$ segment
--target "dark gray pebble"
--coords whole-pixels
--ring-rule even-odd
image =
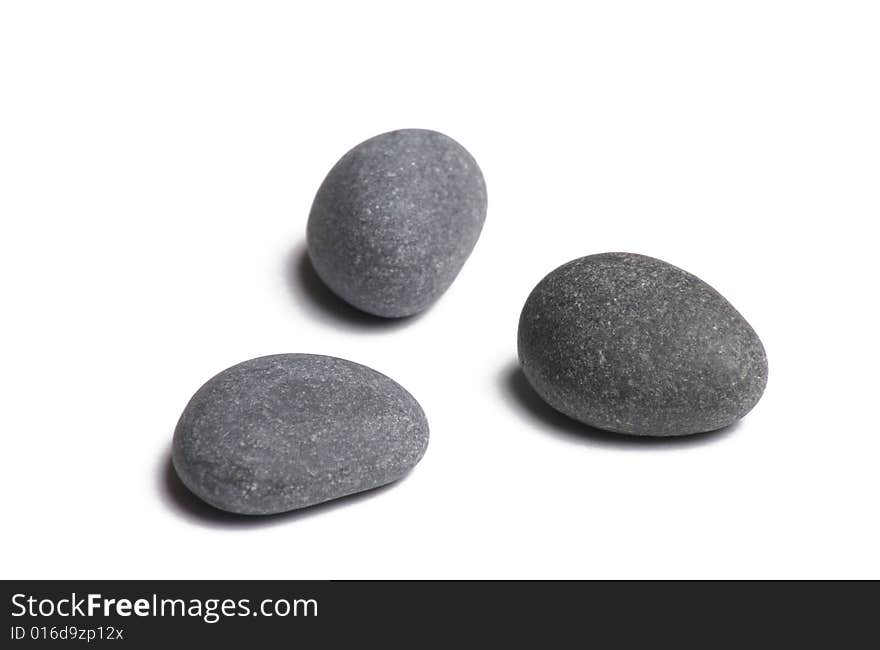
[[[378,135],[354,147],[333,167],[319,189],[313,203],[307,226],[308,253],[317,274],[334,293],[356,308],[375,315],[392,318],[413,315],[427,308],[449,288],[476,244],[484,222],[487,206],[486,186],[481,171],[470,154],[453,139],[431,130],[405,129]]]
[[[519,321],[518,350],[524,374],[537,393],[552,407],[570,417],[599,429],[635,435],[668,436],[691,434],[719,429],[746,415],[760,399],[767,381],[768,367],[764,347],[752,327],[726,299],[702,280],[666,262],[637,254],[606,253],[579,258],[554,270],[535,287],[525,304]]]
[[[305,354],[283,354],[252,359],[225,370],[208,381],[190,400],[174,432],[172,462],[181,481],[201,499],[222,510],[245,514],[270,514],[301,508],[384,485],[403,477],[423,456],[429,439],[428,425],[421,407],[405,389],[389,378],[365,366],[333,357]]]

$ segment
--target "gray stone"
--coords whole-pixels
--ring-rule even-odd
[[[525,303],[519,322],[518,351],[524,374],[537,393],[552,407],[570,417],[602,430],[636,435],[671,436],[718,430],[747,414],[759,400],[766,385],[768,369],[764,347],[753,329],[732,305],[704,281],[668,263],[646,256],[624,253],[606,253],[579,258],[554,270],[537,285]]]
[[[221,372],[200,388],[186,407],[175,430],[172,448],[172,462],[181,481],[200,498],[219,509],[242,514],[271,514],[297,509],[374,488],[398,480],[420,461],[428,442],[428,425],[421,407],[405,389],[389,378],[365,366],[333,357],[305,354],[284,354],[251,359]]]
[[[438,132],[408,128],[379,135],[354,147],[333,167],[317,192],[308,220],[307,241],[309,256],[318,275],[336,295],[360,310],[386,318],[404,317],[423,311],[449,288],[476,244],[484,222],[487,206],[486,186],[481,171],[469,153],[454,140]]]

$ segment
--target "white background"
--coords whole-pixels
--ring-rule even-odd
[[[6,2],[0,5],[0,275],[2,279],[2,577],[9,578],[880,577],[877,260],[880,177],[880,10],[874,2],[355,3],[155,2]],[[763,400],[737,427],[719,434],[655,443],[590,434],[543,408],[515,375],[517,318],[528,292],[548,271],[575,257],[615,249],[654,255],[697,274],[724,294],[756,328],[768,351],[771,378]],[[279,352],[325,353],[368,364],[399,381],[421,401],[431,424],[431,442],[423,462],[400,484],[359,498],[267,520],[215,516],[180,492],[169,472],[168,449],[177,418],[195,389],[219,370],[250,357]],[[372,135],[403,126],[438,129],[462,142],[482,165],[489,191],[489,212],[481,240],[451,290],[422,318],[379,324],[340,307],[301,266],[306,218],[315,190],[333,163],[352,146]]]

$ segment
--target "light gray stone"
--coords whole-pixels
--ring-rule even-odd
[[[537,393],[552,407],[570,417],[597,428],[627,434],[658,436],[684,435],[715,430],[728,425],[747,414],[759,400],[766,385],[768,369],[764,347],[751,326],[727,300],[705,282],[675,266],[650,257],[625,253],[606,253],[579,258],[554,270],[534,288],[521,313],[518,334],[518,351],[524,374]]]
[[[307,226],[308,254],[317,274],[334,293],[358,309],[383,317],[405,317],[423,311],[448,289],[472,251],[482,229],[487,209],[487,196],[484,178],[474,159],[461,145],[441,133],[419,129],[405,129],[378,135],[354,147],[331,169],[314,199]]]
[[[222,510],[244,514],[271,514],[297,509],[374,488],[399,479],[420,461],[426,449],[429,435],[427,422],[420,406],[408,392],[390,378],[365,366],[334,357],[305,354],[283,354],[252,359],[222,371],[199,389],[185,409],[174,432],[172,462],[182,482],[201,499]]]

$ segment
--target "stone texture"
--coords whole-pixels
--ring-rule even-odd
[[[245,514],[270,514],[301,508],[397,481],[421,460],[428,442],[428,425],[421,407],[405,389],[389,378],[365,366],[333,357],[304,354],[284,354],[251,359],[221,372],[200,388],[186,407],[175,430],[172,448],[173,465],[184,484],[205,502],[226,511]]]
[[[487,206],[486,186],[481,171],[469,153],[454,140],[438,132],[408,128],[379,135],[354,147],[333,167],[317,192],[308,221],[307,238],[309,257],[319,277],[335,294],[360,310],[383,317],[404,317],[423,311],[449,288],[476,244],[484,222]]]
[[[552,407],[570,417],[597,428],[627,434],[659,436],[683,435],[714,430],[729,425],[749,412],[759,400],[766,385],[768,369],[764,347],[751,326],[727,300],[702,280],[665,262],[645,256],[625,253],[606,253],[579,258],[554,270],[535,287],[525,304],[519,321],[518,348],[523,371],[536,392]]]

